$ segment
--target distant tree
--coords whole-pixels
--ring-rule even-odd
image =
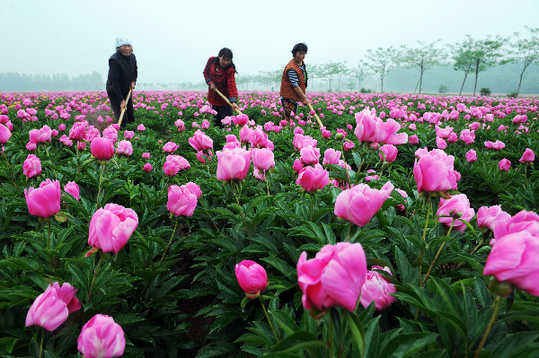
[[[358,91],[359,91],[360,88],[362,83],[368,75],[369,73],[367,66],[363,61],[361,61],[354,67],[349,68],[348,74],[353,78],[353,81],[351,81],[351,88],[348,89],[354,89],[355,85]]]
[[[465,40],[454,44],[450,46],[453,55],[452,60],[453,58],[454,63],[453,67],[455,71],[464,71],[464,77],[459,90],[459,95],[461,95],[466,81],[469,74],[472,70],[474,65],[474,58],[473,60],[472,52],[474,41],[468,34]]]
[[[494,38],[488,37],[484,39],[473,41],[472,49],[470,54],[473,62],[475,77],[473,95],[476,94],[479,72],[484,70],[489,67],[499,64],[504,54],[503,51],[503,46],[506,42],[506,39],[500,36]]]
[[[441,64],[445,55],[445,50],[440,45],[441,40],[437,40],[430,43],[425,43],[421,41],[418,41],[418,46],[409,48],[405,45],[401,46],[398,61],[406,67],[416,67],[419,69],[418,92],[422,94],[423,80],[424,72],[436,65]]]
[[[510,50],[509,50],[506,63],[521,63],[522,65],[520,72],[519,79],[516,91],[516,96],[518,96],[525,73],[530,65],[539,61],[539,27],[533,28],[526,26],[527,34],[522,35],[516,31],[510,41]]]
[[[365,64],[373,73],[377,74],[380,81],[380,91],[383,92],[384,88],[384,80],[390,70],[396,66],[398,62],[397,55],[398,57],[398,51],[392,46],[388,47],[379,47],[375,49],[368,49],[365,58]]]

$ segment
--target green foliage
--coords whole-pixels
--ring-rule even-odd
[[[199,163],[186,140],[192,135],[191,122],[211,118],[206,114],[194,118],[197,98],[193,96],[182,117],[188,130],[178,133],[172,124],[179,110],[171,105],[159,113],[139,107],[135,114],[148,129],[134,144],[132,157],[117,156],[106,164],[101,204],[114,202],[136,210],[140,224],[126,246],[116,255],[99,253],[86,258],[89,221],[95,209],[99,166],[86,151],[78,152],[55,141],[46,147],[38,146],[37,153],[42,160],[43,174],[27,182],[20,167],[27,154],[20,150],[28,140],[27,131],[45,123],[57,126],[39,110],[40,123],[16,121],[12,139],[6,144],[7,162],[0,157],[0,355],[19,357],[39,354],[38,329],[24,327],[25,314],[33,301],[52,281],[71,282],[83,307],[54,333],[45,335],[44,357],[75,357],[76,340],[83,324],[96,313],[110,314],[123,328],[127,339],[126,356],[259,357],[328,357],[332,352],[344,357],[472,357],[492,314],[494,296],[487,288],[487,279],[482,274],[491,235],[478,229],[474,219],[465,232],[453,232],[446,241],[447,228],[427,216],[427,211],[438,206],[438,199],[418,195],[411,171],[417,146],[401,145],[396,162],[382,166],[377,151],[362,143],[342,157],[353,169],[329,168],[331,177],[352,184],[363,183],[367,169],[376,169],[381,179],[368,185],[378,188],[389,180],[410,195],[406,200],[394,192],[379,214],[361,228],[337,218],[333,212],[338,189],[330,186],[309,195],[295,184],[296,174],[291,167],[298,154],[293,148],[291,127],[268,135],[275,145],[276,167],[268,174],[269,186],[249,176],[240,184],[237,201],[230,184],[216,181],[216,158],[205,165]],[[500,205],[512,215],[521,210],[536,210],[539,177],[534,167],[516,164],[526,146],[538,152],[537,124],[531,120],[528,136],[512,135],[518,124],[511,124],[515,111],[476,133],[475,144],[450,143],[446,151],[455,156],[455,168],[462,174],[458,191],[466,193],[475,209],[483,205]],[[396,302],[383,311],[358,306],[353,314],[341,308],[331,309],[321,320],[314,320],[301,304],[301,292],[297,284],[296,263],[303,250],[312,258],[324,245],[344,241],[362,243],[369,265],[388,266],[394,274],[386,277],[397,286]],[[531,357],[539,355],[539,300],[518,290],[504,303],[480,357]],[[50,221],[50,245],[48,245],[49,225],[28,214],[22,190],[48,177],[60,180],[62,185],[74,179],[82,189],[80,202],[63,192],[61,205],[66,222]],[[314,103],[325,115],[324,122],[332,132],[355,122],[350,106],[357,112],[380,98],[369,94],[361,96],[317,98]],[[196,183],[204,190],[193,216],[179,218],[177,231],[166,207],[168,185],[190,182]],[[259,299],[246,299],[234,276],[234,265],[244,259],[255,260],[267,269],[270,284]],[[157,140],[178,142],[181,153],[193,167],[171,178],[162,176],[163,153]],[[421,115],[425,111],[440,112],[445,110],[430,97],[412,96],[401,103]],[[317,139],[321,152],[330,147],[341,150],[342,142],[333,138],[323,140],[317,127],[305,125],[305,133]],[[416,132],[422,146],[434,147],[434,128],[426,121],[417,123]],[[174,102],[174,95],[163,93],[143,99],[154,107]],[[245,111],[260,125],[274,117],[261,115],[262,106],[254,104]],[[447,242],[425,286],[420,284],[442,241]],[[483,142],[497,137],[507,144],[502,151],[484,150]],[[214,147],[219,150],[225,141],[223,132],[212,127],[206,131],[214,140]],[[142,172],[141,153],[152,152],[153,172]],[[505,157],[514,164],[510,172],[499,172],[496,162]],[[466,150],[476,149],[481,160],[470,164],[463,160]],[[329,100],[343,106],[343,115],[336,115],[326,107]],[[449,124],[458,132],[469,125],[461,116]],[[267,308],[276,337],[257,301],[261,300]],[[160,261],[169,238],[175,232],[166,258]],[[495,131],[501,123],[512,127],[507,133]],[[402,101],[397,97],[383,96],[384,101]],[[481,106],[483,100],[475,99],[470,105]],[[9,118],[16,118],[16,110],[10,109]],[[395,205],[404,204],[405,211],[396,210]],[[56,104],[68,101],[60,96]],[[525,112],[531,119],[537,112]]]

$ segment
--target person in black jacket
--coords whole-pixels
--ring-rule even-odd
[[[138,71],[136,59],[130,41],[123,39],[116,39],[116,51],[109,59],[109,68],[108,77],[106,85],[106,89],[111,105],[112,109],[117,120],[118,120],[122,109],[126,107],[126,112],[122,121],[122,128],[124,124],[134,122],[134,116],[132,99],[133,93],[131,95],[127,104],[125,100],[130,90],[134,89],[137,81]]]

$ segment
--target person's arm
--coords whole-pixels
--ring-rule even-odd
[[[134,54],[133,53],[134,61],[135,70],[134,73],[134,80],[133,80],[131,88],[134,89],[138,76],[138,67],[136,58]]]
[[[205,81],[212,90],[215,89],[215,85],[211,79],[210,74],[210,69],[213,58],[209,58],[211,59],[208,59],[207,63],[203,72],[204,77]]]
[[[299,85],[299,80],[298,75],[296,71],[292,69],[291,69],[287,71],[287,76],[292,85],[293,88],[297,95],[301,98],[303,103],[308,104],[309,102],[305,94]]]
[[[304,104],[308,105],[310,102],[303,91],[299,86],[295,87],[294,86],[294,90],[302,100],[301,100]]]
[[[111,59],[110,61],[109,59],[109,65],[108,80],[111,85],[110,91],[117,97],[115,98],[122,98],[120,87],[120,78],[121,70],[119,64],[115,61]]]
[[[238,98],[238,92],[235,80],[235,71],[236,70],[232,69],[228,71],[227,80],[227,89],[228,95],[230,102],[234,103],[237,102]]]

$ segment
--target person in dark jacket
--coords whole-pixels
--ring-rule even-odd
[[[307,80],[308,78],[304,59],[307,52],[307,45],[303,43],[298,43],[293,47],[292,52],[293,57],[284,68],[281,81],[280,92],[280,98],[284,111],[285,119],[290,120],[292,112],[296,114],[298,106],[297,102],[300,101],[308,106],[309,101],[306,95]]]
[[[123,39],[116,39],[116,51],[109,59],[109,68],[108,77],[106,85],[106,89],[116,121],[118,120],[122,109],[126,107],[126,112],[122,121],[122,128],[128,123],[134,122],[133,101],[132,103],[133,92],[131,95],[127,104],[125,100],[130,90],[134,89],[136,84],[138,73],[137,62],[130,41]]]
[[[236,85],[235,78],[236,68],[232,61],[233,55],[231,50],[227,48],[223,48],[219,52],[217,57],[209,57],[203,73],[205,80],[209,87],[208,94],[208,101],[217,113],[215,116],[216,126],[222,126],[221,120],[227,116],[232,115],[232,109],[239,110],[237,106],[238,92]],[[217,89],[230,100],[234,108],[231,108],[219,95],[214,89]]]

